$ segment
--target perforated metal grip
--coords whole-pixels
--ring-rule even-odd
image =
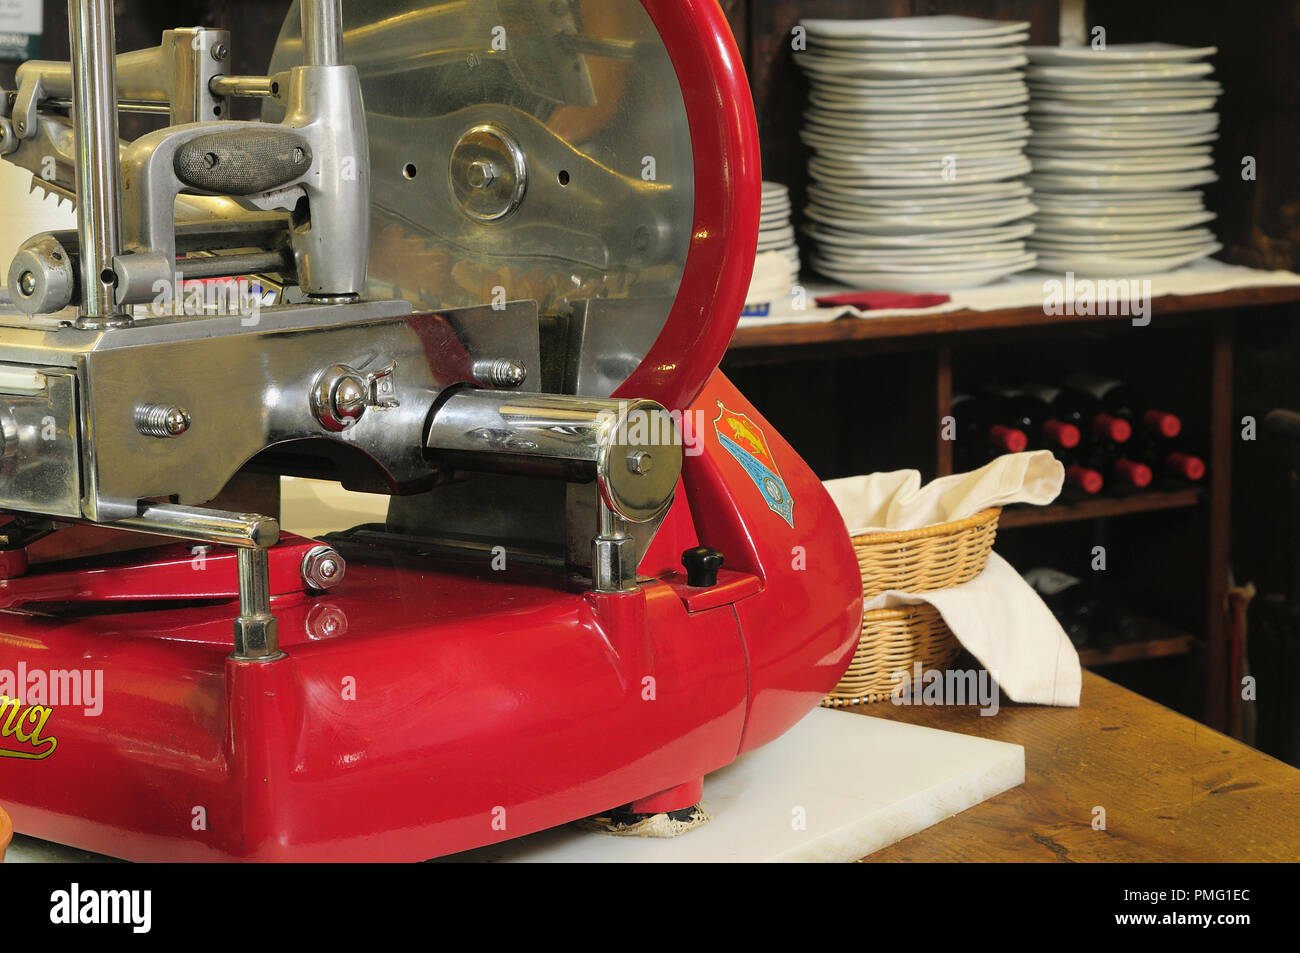
[[[307,172],[312,162],[311,150],[303,139],[284,129],[249,129],[196,137],[178,149],[172,161],[177,179],[189,187],[224,195],[250,195],[268,191],[291,182]]]

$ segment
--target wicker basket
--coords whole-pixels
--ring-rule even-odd
[[[984,570],[995,539],[1001,508],[991,508],[963,520],[903,532],[863,534],[852,538],[862,573],[864,597],[869,600],[889,589],[917,593],[953,587],[972,580]],[[822,701],[825,707],[841,707],[886,699],[898,686],[897,671],[911,672],[918,661],[924,670],[946,668],[957,655],[960,646],[936,609],[926,603],[871,611],[864,614],[861,637],[853,661],[833,692]]]

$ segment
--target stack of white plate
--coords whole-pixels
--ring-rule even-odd
[[[1033,225],[1024,220],[1035,211],[1022,178],[1031,168],[1023,150],[1030,131],[1025,116],[1029,96],[1021,69],[1029,24],[948,15],[870,20],[805,20],[807,49],[795,55],[809,78],[811,90],[802,138],[812,148],[807,231],[815,244],[811,264],[822,274],[858,288],[909,291],[941,291],[975,286],[1033,267],[1036,259],[1024,243]]]
[[[762,185],[762,200],[757,255],[753,278],[747,300],[747,305],[765,304],[784,298],[797,282],[801,265],[792,218],[792,207],[788,188],[782,184],[764,181]]]
[[[1217,50],[1151,43],[1110,45],[1107,49],[1029,47],[1030,121],[1034,131],[1028,147],[1034,171],[1029,178],[1039,210],[1031,243],[1042,269],[1103,277],[1161,273],[1212,254],[1222,247],[1204,224],[1215,217],[1205,209],[1199,187],[1215,181],[1211,143],[1218,138],[1215,102],[1223,88],[1209,77],[1214,67],[1202,61]]]

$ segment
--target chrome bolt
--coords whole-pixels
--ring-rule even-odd
[[[633,473],[639,475],[644,475],[650,472],[652,468],[653,460],[652,455],[645,451],[638,451],[628,456],[627,463],[629,470]]]
[[[15,128],[20,135],[24,134],[26,130],[26,123],[22,120],[18,120],[15,124]]]
[[[225,44],[221,43],[216,43],[211,49],[211,56],[215,61],[220,62],[226,59],[229,51]]]
[[[471,369],[472,376],[482,385],[491,387],[514,388],[521,386],[526,381],[527,371],[525,366],[516,361],[505,359],[476,360]]]
[[[188,431],[192,421],[188,412],[183,407],[161,404],[148,404],[135,408],[133,416],[136,428],[142,435],[159,438],[167,438],[178,437]]]
[[[20,276],[18,284],[20,292],[25,296],[30,297],[36,291],[36,280],[34,274],[30,271],[26,271]]]
[[[495,182],[497,177],[497,171],[494,165],[490,162],[482,160],[476,160],[468,165],[467,176],[471,188],[480,189],[486,188]]]
[[[309,589],[316,591],[325,591],[339,584],[345,575],[346,567],[345,560],[330,546],[316,546],[304,556],[301,571],[304,582]]]

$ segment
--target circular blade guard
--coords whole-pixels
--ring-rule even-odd
[[[512,0],[430,3],[413,0],[351,0],[343,5],[344,59],[359,70],[367,115],[372,181],[372,244],[367,291],[371,297],[401,297],[425,312],[533,298],[542,314],[578,318],[581,334],[567,333],[566,389],[589,396],[609,396],[636,371],[670,322],[696,234],[696,163],[692,148],[693,121],[660,27],[677,28],[699,3],[670,0],[679,12],[651,18],[656,2],[635,0]],[[303,62],[297,3],[286,19],[270,68],[275,73]],[[726,193],[735,188],[735,165],[723,162],[712,185]],[[693,51],[701,83],[710,84],[716,104],[718,80]],[[731,314],[708,316],[733,325],[744,293]],[[699,391],[703,378],[677,390]],[[695,23],[697,29],[717,29],[717,22]],[[700,317],[678,307],[683,321]],[[717,229],[700,238],[717,244]],[[721,70],[734,79],[735,63]],[[268,100],[267,119],[279,107]]]

